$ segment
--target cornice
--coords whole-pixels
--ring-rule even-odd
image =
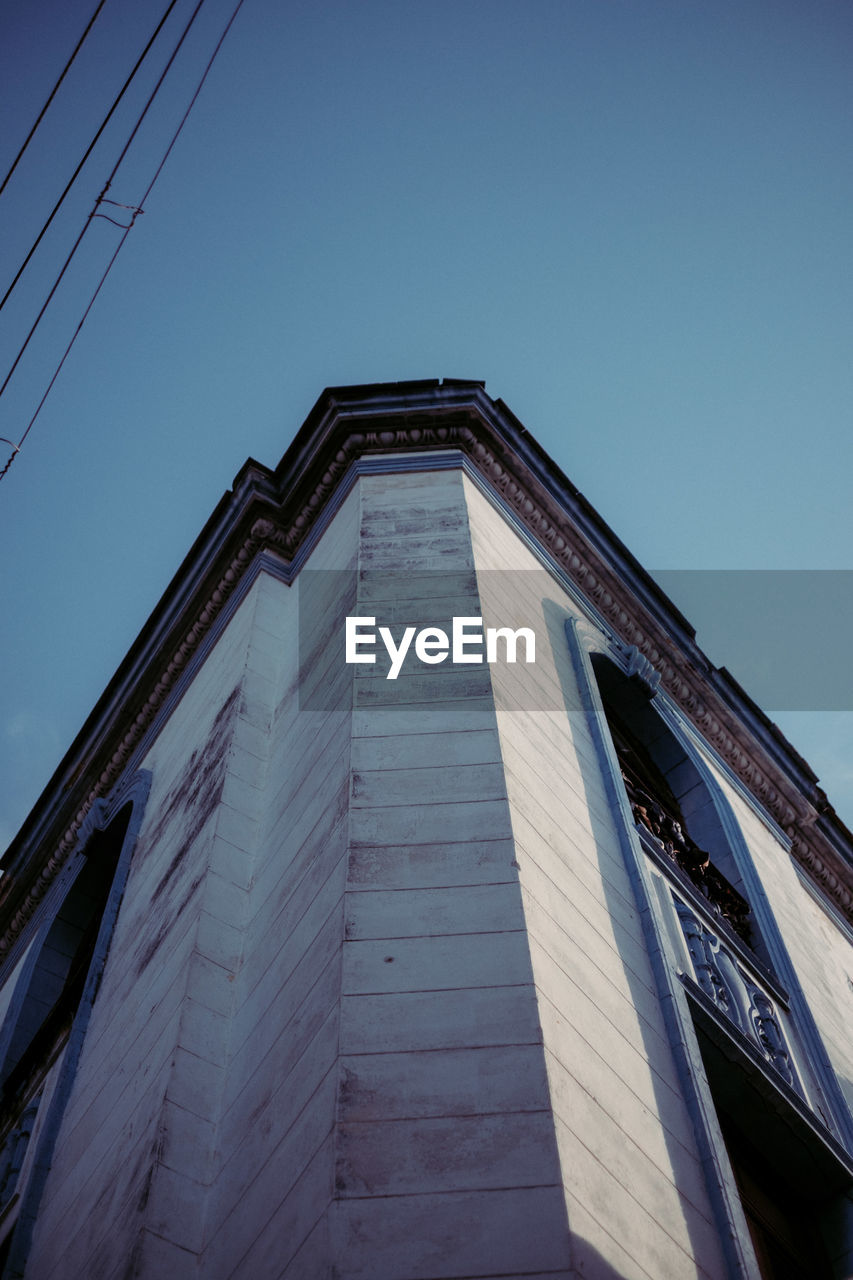
[[[412,455],[412,468],[430,452],[455,450],[611,628],[614,636],[642,656],[678,707],[791,839],[793,856],[839,910],[853,921],[853,876],[850,835],[834,815],[804,765],[748,698],[717,672],[695,644],[690,626],[616,537],[501,402],[489,399],[480,383],[448,381],[333,389],[325,392],[274,472],[250,459],[213,514],[5,858],[6,873],[0,883],[0,957],[6,954],[77,845],[89,814],[119,781],[235,592],[262,552],[276,555],[286,580],[296,572],[314,532],[363,457]]]
[[[848,920],[853,920],[853,872],[814,828],[826,801],[822,792],[811,784],[812,797],[808,797],[784,778],[744,724],[709,682],[716,671],[688,635],[678,641],[626,587],[623,577],[593,547],[591,540],[565,519],[549,494],[529,475],[522,475],[506,452],[477,441],[471,459],[520,520],[602,616],[622,642],[637,651],[660,677],[660,683],[684,714],[790,838],[792,855]]]

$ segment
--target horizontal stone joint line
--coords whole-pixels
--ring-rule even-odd
[[[266,1167],[276,1155],[280,1146],[330,1077],[336,1072],[337,1065],[336,1061],[327,1070],[310,1097],[305,1103],[286,1131],[280,1137],[278,1145],[272,1150],[263,1165],[244,1189],[243,1196],[247,1196],[250,1190],[264,1174]],[[336,1125],[335,1118],[331,1117],[328,1127],[323,1133],[319,1143],[305,1160],[290,1185],[288,1194],[298,1187],[299,1178],[334,1132]],[[268,1218],[258,1225],[258,1229],[247,1251],[241,1256],[240,1263],[260,1237],[287,1197],[286,1195],[281,1201],[277,1202]],[[210,1246],[220,1232],[226,1228],[229,1219],[242,1203],[238,1202],[224,1219],[220,1220],[213,1236],[207,1241],[206,1248]]]
[[[230,1100],[226,1108],[226,1114],[250,1087],[258,1070],[262,1068],[270,1054],[284,1037],[294,1020],[298,1018],[303,1011],[306,1004],[311,1001],[314,990],[337,957],[334,955],[303,1000],[284,1025],[279,1036],[267,1052],[256,1065],[252,1073],[241,1089]],[[339,1011],[339,996],[334,996],[327,1008],[321,1024],[306,1043],[304,1047],[283,1076],[276,1077],[275,1090],[281,1087],[310,1051],[329,1021]]]
[[[595,968],[624,1001],[625,1009],[635,1013],[640,1024],[660,1042],[662,1046],[669,1047],[670,1041],[650,1023],[637,1008],[637,1004],[618,990],[601,970],[592,962]],[[592,1003],[592,998],[588,991],[579,984],[566,969],[562,966],[545,945],[532,934],[531,939],[551,960],[559,972],[577,989],[582,991]],[[600,1005],[596,1004],[597,1011],[622,1039],[634,1048],[623,1031],[607,1015]],[[542,991],[543,998],[548,999],[547,995]],[[549,1000],[553,1007],[558,1007]]]
[[[445,762],[402,765],[393,764],[368,767],[353,767],[351,773],[357,775],[370,773],[383,774],[390,772],[420,772],[438,769],[446,769],[450,768],[463,774],[466,769],[478,769],[503,764],[502,759],[497,756],[493,759],[469,761],[449,764]],[[395,735],[378,735],[370,737],[359,736],[358,741],[379,742],[393,741]],[[483,730],[463,730],[455,732],[484,732]]]
[[[475,797],[467,799],[461,799],[457,797],[446,799],[430,798],[429,803],[430,807],[436,807],[448,805],[462,805],[493,804],[508,800],[508,796],[505,792],[483,799]],[[352,804],[352,808],[357,813],[373,812],[400,809],[412,809],[412,801],[401,801],[391,804],[381,804],[374,800],[365,805]],[[358,800],[358,795],[351,799]],[[466,837],[465,844],[470,841]],[[510,837],[497,837],[503,839]]]
[[[198,1258],[200,1251],[196,1251],[178,1243],[149,1226],[145,1226],[142,1230],[153,1238],[160,1240],[164,1243],[187,1254],[191,1257]]]
[[[363,893],[422,893],[472,888],[478,889],[501,886],[518,886],[518,877],[510,880],[492,880],[461,884],[453,883],[449,884],[421,885],[406,887],[379,887],[375,885],[348,884],[346,892]]]
[[[382,1056],[399,1056],[411,1053],[423,1054],[430,1053],[446,1055],[450,1053],[464,1053],[497,1048],[513,1048],[530,1047],[539,1049],[543,1048],[541,1038],[536,1040],[510,1041],[497,1041],[471,1046],[438,1046],[430,1048],[422,1048],[379,1050],[374,1049],[347,1051],[342,1052],[341,1058],[349,1060],[364,1057],[370,1058]],[[405,994],[422,994],[420,993],[389,993],[394,995]]]
[[[656,993],[636,970],[630,966],[619,948],[597,929],[587,917],[588,925],[610,952],[633,977],[654,997]],[[637,1010],[637,999],[626,995],[607,973],[591,956],[587,951],[582,953],[612,990],[631,1007]],[[574,941],[572,935],[568,934],[561,923],[536,896],[531,890],[523,888],[523,894],[527,894],[540,910],[570,941]],[[535,933],[531,933],[532,939],[549,954],[556,965],[564,974],[566,971],[556,958]],[[653,1027],[643,1018],[644,1022],[654,1031]]]
[[[422,1190],[398,1193],[382,1193],[362,1195],[339,1195],[335,1198],[349,1202],[385,1200],[402,1200],[438,1196],[445,1197],[453,1195],[466,1196],[473,1194],[486,1194],[494,1192],[523,1192],[550,1189],[563,1189],[562,1183],[554,1182],[521,1186],[511,1184],[506,1186],[477,1186],[446,1190],[426,1191]]]
[[[695,1152],[691,1151],[683,1142],[680,1137],[664,1124],[660,1117],[656,1117],[667,1137],[675,1141],[686,1155],[697,1162],[697,1164],[701,1169],[701,1164],[698,1160]],[[575,1079],[568,1067],[544,1044],[544,1051],[547,1057],[553,1058],[555,1062],[559,1064],[560,1068]],[[627,1085],[623,1085],[640,1104],[645,1111],[651,1111],[650,1107]],[[582,1088],[581,1082],[577,1081],[578,1085]]]
[[[387,996],[438,994],[446,995],[451,992],[486,990],[502,990],[528,988],[534,988],[535,984],[531,983],[501,983],[471,986],[417,989],[410,991],[384,991],[349,993],[344,994],[346,999],[359,999],[364,997]]]
[[[655,1118],[667,1136],[677,1143],[683,1152],[697,1163],[700,1168],[701,1164],[698,1158],[697,1153],[685,1145],[679,1135],[665,1125],[659,1115]],[[566,1074],[572,1078],[584,1092],[589,1093],[581,1081],[576,1078],[568,1067],[546,1043],[543,1047],[546,1057],[552,1058]],[[644,1111],[653,1114],[650,1107],[619,1077],[623,1087],[639,1102]],[[589,1094],[595,1101],[595,1095]],[[601,1062],[605,1061],[598,1055]]]
[[[564,1182],[562,1186],[565,1193],[583,1207],[583,1208],[596,1223],[604,1235],[629,1257],[649,1280],[660,1280],[659,1275],[648,1272],[630,1251],[624,1240],[616,1238],[601,1222],[599,1218],[576,1193],[575,1189]],[[703,1277],[708,1274],[700,1269],[697,1262],[697,1276]]]
[[[428,1122],[434,1120],[449,1119],[447,1120],[494,1118],[502,1119],[514,1115],[552,1115],[551,1109],[546,1107],[514,1107],[509,1110],[499,1111],[453,1112],[387,1117],[380,1117],[364,1120],[341,1118],[340,1124],[348,1128],[359,1126],[370,1126],[378,1124],[395,1124],[409,1122]],[[344,1054],[343,1057],[348,1058],[356,1055]],[[412,1052],[428,1052],[420,1050]]]
[[[316,1220],[312,1222],[310,1227],[301,1238],[293,1251],[284,1263],[280,1274],[282,1274],[294,1259],[302,1246],[322,1220],[328,1209],[328,1204],[326,1204]],[[235,1266],[228,1274],[228,1280],[235,1276],[239,1275],[244,1261],[258,1240],[256,1238],[240,1258]],[[262,1230],[264,1230],[271,1220],[269,1219]],[[210,1242],[205,1247],[205,1251],[208,1247]],[[331,1194],[330,1199],[329,1203],[331,1203]]]
[[[455,937],[469,937],[474,938],[521,934],[526,934],[527,930],[523,928],[513,929],[479,931],[469,930],[456,930],[452,932],[437,932],[420,934],[390,935],[383,934],[372,937],[348,937],[344,940],[349,944],[366,944],[380,942],[411,941],[427,939],[433,939],[437,940]],[[499,984],[503,985],[519,985],[517,984]]]

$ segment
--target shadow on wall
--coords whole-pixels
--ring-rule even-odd
[[[631,1280],[625,1273],[614,1268],[589,1241],[577,1235],[572,1236],[573,1275],[579,1280],[625,1280]]]
[[[579,754],[578,763],[595,845],[606,907],[614,921],[625,917],[626,899],[636,918],[633,929],[613,928],[613,963],[622,965],[616,985],[626,989],[634,1006],[639,1034],[636,1051],[645,1056],[653,1097],[652,1107],[659,1121],[669,1161],[669,1170],[649,1155],[631,1134],[623,1131],[620,1163],[647,1177],[656,1165],[662,1181],[673,1182],[671,1202],[682,1206],[682,1238],[690,1242],[684,1247],[711,1272],[715,1265],[707,1256],[709,1235],[713,1234],[711,1205],[691,1204],[684,1192],[682,1172],[691,1163],[699,1180],[702,1176],[699,1156],[679,1089],[677,1069],[662,1016],[655,1027],[639,1011],[656,999],[657,989],[628,867],[617,827],[618,814],[607,822],[600,813],[602,783],[606,788],[605,765],[593,740],[594,752],[587,760]],[[543,613],[559,679],[566,716],[580,738],[591,738],[586,712],[577,706],[577,690],[564,683],[572,670],[565,632],[566,612],[562,606],[548,599],[543,601]],[[626,1186],[612,1170],[612,1176],[636,1206],[636,1238],[648,1237],[653,1222],[662,1239],[667,1235],[673,1244],[673,1222],[659,1222],[641,1201],[644,1176],[632,1177]],[[573,1237],[577,1274],[607,1280],[620,1274],[586,1241]],[[593,1043],[593,1050],[600,1053],[602,1077],[621,1073],[618,1065]],[[636,1110],[639,1126],[646,1105],[637,1097]],[[630,1252],[631,1240],[618,1242]],[[694,1212],[683,1212],[686,1200]],[[600,1103],[606,1092],[603,1086],[598,1095]],[[691,1265],[685,1251],[684,1267]],[[631,1089],[624,1083],[626,1099]],[[614,981],[604,974],[602,982]]]

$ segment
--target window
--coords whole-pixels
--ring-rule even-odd
[[[37,942],[31,965],[22,977],[21,985],[0,1040],[4,1058],[0,1067],[0,1133],[5,1132],[25,1097],[32,1095],[66,1041],[81,1000],[130,815],[130,805],[103,831],[96,831],[88,842],[82,867],[55,916]]]
[[[650,704],[649,694],[640,681],[628,679],[607,659],[597,654],[592,660],[624,786],[645,847],[680,882],[699,892],[722,927],[761,954],[763,950],[741,875],[708,788],[679,741]]]
[[[594,651],[599,640],[586,628],[567,622],[566,633],[638,905],[672,1051],[693,1126],[720,1237],[733,1277],[796,1280],[801,1276],[838,1280],[853,1273],[853,1133],[847,1108],[738,823],[701,746],[664,694],[657,695],[658,676],[637,651],[613,646],[607,654]]]
[[[149,774],[137,773],[110,804],[98,801],[65,874],[66,888],[57,907],[55,902],[33,938],[0,1029],[0,1268],[5,1279],[23,1275],[30,1238],[64,1108],[105,962],[150,779]]]
[[[833,1265],[830,1252],[843,1252],[844,1246],[834,1229],[850,1185],[850,1175],[805,1116],[784,1105],[755,1066],[735,1056],[715,1027],[706,1023],[697,1018],[698,1041],[725,1147],[762,1280],[830,1280],[849,1273]]]

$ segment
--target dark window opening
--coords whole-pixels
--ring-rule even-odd
[[[756,1256],[762,1280],[815,1280],[833,1275],[820,1238],[816,1220],[819,1210],[796,1195],[730,1122],[722,1125],[728,1153]]]
[[[687,753],[649,703],[648,695],[639,683],[626,677],[607,659],[594,656],[593,661],[609,728],[635,823],[657,851],[699,891],[716,915],[752,949],[759,950],[748,900],[733,881],[741,882],[739,873],[708,790]]]
[[[0,1135],[16,1122],[21,1103],[35,1090],[65,1043],[83,995],[130,814],[128,805],[105,831],[95,831],[86,848],[85,863],[68,892],[41,944],[0,1070]]]
[[[840,1260],[847,1251],[837,1235],[838,1210],[850,1193],[851,1179],[843,1152],[819,1134],[804,1110],[796,1111],[770,1084],[766,1075],[749,1062],[709,1021],[698,1016],[697,1036],[704,1067],[762,1280],[835,1280],[848,1273]]]

